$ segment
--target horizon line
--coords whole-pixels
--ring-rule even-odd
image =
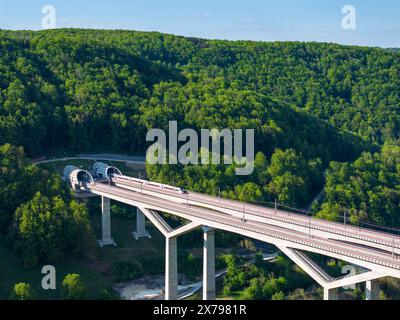
[[[156,33],[160,34],[186,38],[188,39],[192,38],[197,39],[211,41],[240,42],[267,43],[290,43],[321,44],[328,44],[344,46],[366,48],[375,48],[385,50],[395,49],[400,49],[400,47],[387,46],[389,47],[375,45],[377,46],[370,45],[366,45],[343,43],[331,41],[322,41],[312,40],[308,41],[302,40],[261,40],[243,39],[211,38],[213,37],[208,38],[197,36],[178,34],[154,30],[122,29],[124,28],[102,28],[80,27],[66,27],[47,29],[5,29],[0,26],[0,31],[15,32],[47,32],[65,30],[79,30],[102,31],[118,31],[131,32],[152,33]]]

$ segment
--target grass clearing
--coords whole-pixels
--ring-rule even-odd
[[[102,290],[111,288],[112,284],[111,279],[100,272],[93,270],[87,262],[76,259],[66,259],[61,262],[54,265],[56,269],[56,290],[43,290],[41,286],[41,282],[44,275],[41,272],[41,267],[30,270],[24,269],[8,248],[1,244],[0,247],[0,255],[2,258],[0,261],[0,299],[4,300],[9,298],[14,285],[19,282],[25,282],[30,284],[34,290],[36,299],[57,299],[61,298],[60,291],[61,283],[67,273],[76,273],[80,274],[87,288],[87,299],[98,299]]]

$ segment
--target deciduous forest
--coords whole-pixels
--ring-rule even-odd
[[[188,38],[166,34],[129,31],[63,29],[42,31],[0,31],[0,145],[0,225],[0,230],[16,255],[29,267],[41,261],[53,261],[69,253],[82,254],[90,241],[79,237],[93,237],[85,205],[72,200],[59,177],[35,166],[30,159],[67,149],[72,154],[91,151],[104,151],[132,154],[144,154],[147,147],[144,137],[150,128],[167,129],[168,121],[177,120],[179,128],[255,129],[255,170],[251,176],[235,176],[233,166],[217,165],[197,166],[147,165],[148,177],[159,181],[178,184],[190,190],[195,190],[247,201],[274,202],[305,209],[318,194],[323,194],[312,207],[313,214],[321,218],[341,221],[344,211],[348,212],[349,222],[356,224],[363,222],[398,227],[400,220],[400,51],[322,43],[229,41]]]

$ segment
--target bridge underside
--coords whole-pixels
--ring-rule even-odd
[[[351,266],[349,274],[339,278],[335,278],[330,275],[302,251],[282,246],[278,248],[320,285],[324,290],[324,300],[339,300],[338,288],[343,288],[347,289],[354,286],[359,283],[366,282],[366,300],[378,300],[380,295],[379,284],[378,279],[386,276],[386,274],[361,268],[358,266]]]
[[[165,280],[165,299],[177,299],[177,237],[200,227],[203,229],[203,299],[215,299],[215,239],[214,230],[223,230],[268,243],[273,244],[324,288],[324,299],[338,299],[338,288],[351,286],[360,283],[366,283],[366,299],[379,299],[379,290],[378,279],[389,276],[400,279],[400,238],[391,234],[379,233],[357,227],[343,227],[336,224],[302,216],[295,217],[292,213],[280,212],[275,210],[241,204],[203,195],[188,193],[181,190],[163,191],[172,188],[164,185],[156,189],[149,189],[148,184],[158,185],[151,182],[142,183],[139,188],[131,178],[125,176],[120,179],[111,177],[107,180],[81,181],[74,185],[77,197],[100,196],[102,206],[102,237],[99,241],[99,246],[116,245],[111,235],[110,199],[136,207],[136,228],[133,232],[133,236],[138,239],[150,236],[145,228],[145,217],[164,235],[166,243]],[[306,251],[348,262],[350,266],[358,266],[358,272],[353,272],[341,278],[333,278],[313,261],[306,253]],[[160,212],[165,212],[190,222],[173,230],[163,218]]]
[[[345,287],[359,283],[366,283],[366,299],[379,299],[379,288],[378,279],[389,276],[400,279],[400,237],[395,235],[354,226],[349,226],[307,217],[283,210],[268,208],[193,192],[154,182],[123,176],[119,170],[104,163],[97,162],[93,165],[94,179],[91,173],[72,166],[66,166],[64,170],[64,180],[69,182],[77,197],[100,196],[102,205],[102,237],[99,241],[99,246],[116,245],[111,235],[110,199],[133,206],[137,208],[136,228],[133,233],[136,239],[150,237],[145,228],[145,218],[151,221],[164,236],[166,241],[165,286],[165,299],[177,299],[177,237],[199,227],[203,227],[203,299],[215,299],[215,241],[214,230],[222,230],[275,245],[280,250],[324,288],[324,299],[338,299],[338,288]],[[350,269],[358,270],[340,278],[332,278],[308,256],[307,251],[347,262]],[[159,212],[165,212],[190,222],[175,229],[171,228]]]
[[[182,235],[202,226],[203,234],[203,299],[208,300],[215,299],[215,239],[214,232],[215,228],[211,225],[207,226],[203,223],[199,221],[192,221],[175,229],[171,228],[158,211],[144,207],[137,203],[137,210],[136,229],[133,233],[136,239],[150,236],[145,229],[145,217],[164,235],[166,244],[165,249],[165,300],[175,300],[179,298],[178,294],[177,271],[177,238]],[[366,300],[373,300],[379,299],[379,286],[378,279],[387,276],[391,276],[388,273],[363,266],[361,273],[353,274],[337,279],[331,277],[300,249],[289,245],[283,242],[278,243],[270,241],[281,251],[302,269],[324,289],[324,300],[337,300],[339,297],[338,292],[338,288],[352,285],[363,282],[366,283]],[[111,236],[110,219],[110,199],[102,195],[102,234],[103,238],[99,241],[99,245],[116,245]]]

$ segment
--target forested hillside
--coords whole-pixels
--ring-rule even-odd
[[[263,201],[277,200],[288,205],[305,206],[323,187],[325,170],[332,161],[326,193],[326,204],[322,206],[321,216],[337,219],[339,214],[324,214],[344,201],[338,196],[329,196],[333,183],[342,183],[352,175],[344,174],[337,179],[331,176],[339,162],[353,162],[364,152],[371,152],[375,160],[380,162],[379,149],[383,143],[395,145],[400,141],[400,56],[397,51],[374,48],[343,46],[332,44],[203,40],[163,34],[128,31],[66,30],[28,31],[0,31],[0,142],[23,147],[29,156],[36,157],[61,148],[76,152],[96,150],[108,150],[127,153],[145,153],[145,134],[150,127],[166,128],[169,120],[177,120],[181,128],[255,128],[257,160],[255,173],[248,177],[237,178],[230,167],[149,167],[149,177],[164,181],[181,183],[189,188],[216,194],[220,188],[226,197]],[[394,201],[382,219],[372,219],[385,224],[394,224],[393,215],[398,212],[399,202]],[[356,215],[365,201],[347,201],[345,206]],[[390,170],[391,174],[398,175],[393,166],[382,165],[379,170]],[[368,220],[370,207],[363,205],[363,218]],[[397,190],[392,180],[379,180],[383,188],[389,183]],[[350,170],[356,170],[361,160],[354,165],[348,164]],[[30,206],[19,209],[19,215]],[[363,170],[378,170],[366,166]]]
[[[369,221],[379,225],[399,226],[400,220],[400,147],[385,145],[380,153],[363,153],[362,156],[353,163],[342,163],[332,162],[326,176],[325,197],[325,201],[322,205],[322,209],[318,214],[321,218],[337,220],[340,219],[346,209],[351,222],[356,223],[364,221]]]
[[[181,124],[193,126],[216,125],[257,126],[267,137],[263,137],[282,147],[293,139],[312,146],[320,144],[325,147],[319,153],[329,152],[330,142],[326,135],[315,141],[314,127],[318,125],[314,117],[325,120],[336,129],[353,132],[370,141],[382,142],[388,139],[395,140],[399,138],[400,117],[398,112],[400,87],[399,78],[400,58],[398,54],[378,49],[341,46],[332,44],[235,42],[195,39],[160,34],[123,31],[62,30],[36,32],[0,32],[1,137],[6,141],[24,146],[31,155],[43,153],[48,148],[67,146],[77,150],[86,150],[97,146],[100,142],[125,151],[143,151],[143,131],[152,126],[162,126],[169,119],[186,120]],[[295,124],[290,118],[295,111],[305,118]],[[252,115],[253,108],[259,109]],[[217,108],[218,117],[213,115]],[[213,122],[209,124],[210,113]]]

